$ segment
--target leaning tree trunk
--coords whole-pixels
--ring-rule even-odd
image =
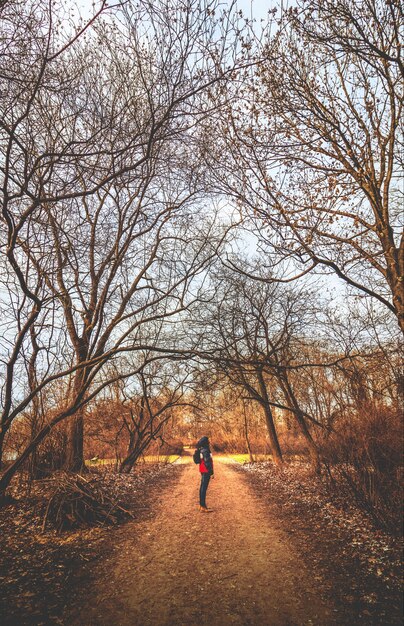
[[[128,453],[126,457],[122,462],[119,469],[119,473],[126,473],[126,474],[130,473],[139,458],[147,446],[150,442],[150,438],[147,442],[145,442],[140,446],[137,445],[128,450]]]
[[[306,442],[310,457],[312,466],[316,474],[320,474],[321,470],[321,465],[319,451],[307,425],[306,420],[295,395],[294,394],[291,386],[288,380],[281,380],[281,386],[286,397],[286,399],[289,405],[294,408],[293,414],[298,424],[300,430]]]
[[[123,473],[128,474],[132,471],[133,467],[137,461],[140,455],[140,453],[136,453],[134,450],[131,454],[127,455],[127,456],[121,463],[119,469],[119,473]]]
[[[119,468],[119,473],[130,473],[134,465],[138,459],[141,453],[140,450],[139,441],[137,436],[138,432],[132,430],[129,435],[129,439],[126,457],[121,461]]]
[[[271,408],[269,401],[266,385],[262,372],[258,372],[258,379],[260,390],[260,394],[262,399],[261,403],[263,407],[268,431],[271,451],[274,462],[277,466],[281,466],[283,462],[282,454],[278,438]]]
[[[268,432],[270,444],[271,451],[274,461],[277,466],[281,466],[283,462],[283,458],[274,422],[272,411],[270,406],[268,403],[264,403],[263,405]]]

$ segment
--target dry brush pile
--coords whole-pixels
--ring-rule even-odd
[[[79,475],[62,474],[58,478],[53,492],[49,498],[44,517],[42,527],[52,526],[58,531],[77,529],[84,526],[115,524],[133,514],[123,507],[115,497],[110,497],[97,476],[86,477]]]

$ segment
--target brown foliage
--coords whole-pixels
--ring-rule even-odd
[[[362,508],[370,513],[377,523],[391,531],[399,532],[401,527],[402,437],[401,414],[399,410],[391,407],[367,404],[351,415],[346,417],[340,422],[338,430],[323,445],[323,454],[331,485],[335,488],[343,486]]]

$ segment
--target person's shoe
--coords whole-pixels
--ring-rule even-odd
[[[206,507],[202,507],[201,505],[200,510],[202,512],[209,512],[209,509]]]

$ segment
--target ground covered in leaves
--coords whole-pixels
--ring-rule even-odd
[[[100,579],[109,580],[115,560],[129,541],[141,542],[142,537],[136,538],[137,524],[128,526],[117,522],[134,519],[147,525],[159,509],[158,500],[167,488],[172,492],[185,466],[181,465],[145,465],[128,475],[119,475],[106,468],[94,468],[83,478],[105,494],[104,505],[114,505],[115,515],[94,527],[85,527],[59,533],[52,526],[52,518],[44,524],[49,500],[61,482],[60,477],[34,482],[28,495],[22,478],[14,486],[14,502],[0,509],[0,613],[2,626],[27,625],[65,624],[63,616],[70,615],[75,607],[84,607],[95,600],[91,594]],[[313,476],[309,467],[302,463],[295,462],[278,471],[271,463],[231,464],[232,468],[250,484],[252,492],[269,508],[271,524],[278,525],[289,538],[290,545],[299,555],[309,573],[311,590],[334,606],[339,624],[388,625],[402,624],[401,587],[401,541],[376,528],[367,515],[360,511],[348,494],[331,492],[324,480]],[[214,529],[220,513],[223,517],[222,532],[228,525],[228,516],[232,509],[225,507],[224,495],[212,517]],[[188,518],[179,511],[180,523],[186,524]],[[133,545],[127,557],[129,564],[133,559]],[[229,545],[234,553],[234,534]],[[183,530],[182,538],[189,535]]]
[[[244,464],[242,469],[257,494],[265,498],[282,529],[290,535],[291,542],[304,558],[313,573],[313,585],[325,585],[325,592],[333,601],[339,613],[345,616],[344,623],[363,624],[367,626],[379,624],[384,626],[402,623],[401,559],[402,551],[402,541],[376,528],[371,519],[357,507],[348,494],[331,492],[325,480],[314,476],[308,466],[297,461],[280,470],[269,463]]]
[[[49,522],[44,524],[49,500],[60,484],[60,477],[33,482],[29,493],[22,477],[16,483],[12,493],[14,501],[0,509],[0,613],[2,626],[60,624],[64,623],[60,618],[73,603],[80,602],[78,592],[84,595],[91,589],[91,575],[96,576],[99,560],[105,562],[114,542],[112,536],[117,528],[112,522],[125,519],[146,519],[154,515],[154,501],[167,482],[181,471],[181,465],[139,465],[130,475],[118,474],[107,468],[93,469],[83,479],[103,491],[108,502],[118,505],[119,516],[115,515],[94,527],[84,527],[71,531],[58,533]]]

